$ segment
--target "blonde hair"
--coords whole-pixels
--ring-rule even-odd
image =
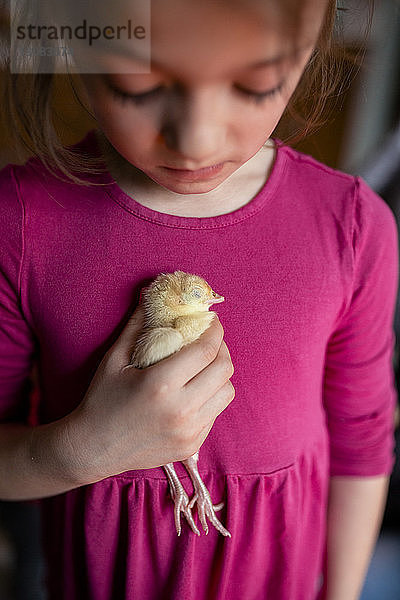
[[[5,122],[9,129],[17,152],[26,151],[38,157],[42,162],[56,177],[60,178],[57,171],[65,175],[68,181],[85,185],[105,185],[84,180],[80,175],[101,173],[106,168],[102,159],[82,154],[63,145],[56,132],[53,123],[52,94],[55,82],[54,73],[12,73],[10,69],[10,57],[2,56],[5,67],[5,81],[3,102]],[[281,119],[279,128],[285,131],[284,142],[294,144],[324,123],[324,110],[328,98],[340,93],[348,84],[343,78],[343,64],[350,60],[354,71],[361,65],[362,48],[350,58],[341,39],[341,16],[347,11],[338,7],[336,0],[328,0],[325,17],[316,46],[299,83]],[[369,0],[365,34],[366,38],[370,28],[374,6],[373,0]],[[73,83],[73,76],[59,74],[58,77],[68,77],[76,100],[86,110]]]

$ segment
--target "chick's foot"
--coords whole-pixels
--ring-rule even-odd
[[[170,492],[175,504],[174,511],[175,525],[178,536],[180,536],[181,532],[180,513],[183,512],[189,524],[194,532],[200,537],[200,532],[195,523],[191,512],[191,508],[189,504],[189,498],[184,489],[180,481],[173,465],[173,463],[169,463],[163,466],[169,482]]]
[[[194,504],[197,503],[197,508],[200,521],[206,534],[208,534],[208,528],[206,516],[214,526],[222,535],[231,537],[230,533],[217,518],[215,511],[220,510],[224,505],[224,501],[214,506],[213,504],[208,490],[200,476],[197,465],[199,455],[197,451],[193,456],[182,461],[186,468],[191,478],[195,492],[195,493],[188,506],[189,509],[193,508]]]

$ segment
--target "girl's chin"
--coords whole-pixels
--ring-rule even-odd
[[[154,180],[156,184],[171,192],[181,194],[201,194],[213,191],[220,185],[221,185],[222,181],[213,183],[207,182],[177,182],[173,183],[169,181],[160,179]]]
[[[148,176],[156,183],[172,192],[181,193],[205,193],[213,190],[225,181],[231,173],[227,173],[224,164],[223,167],[216,172],[212,173],[200,173],[170,169],[163,167],[159,167],[156,172],[149,173]]]

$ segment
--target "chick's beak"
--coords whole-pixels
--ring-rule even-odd
[[[212,292],[213,297],[209,300],[206,302],[210,305],[211,305],[215,303],[220,303],[224,301],[224,297],[220,295],[215,292]]]

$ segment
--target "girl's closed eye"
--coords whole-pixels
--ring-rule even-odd
[[[261,103],[267,99],[275,96],[279,94],[282,90],[284,86],[284,81],[281,81],[276,87],[266,91],[262,92],[258,92],[250,90],[236,86],[236,89],[256,103]]]
[[[148,91],[136,94],[122,90],[118,88],[109,82],[107,82],[107,86],[112,95],[112,97],[121,103],[124,104],[131,102],[137,105],[141,105],[159,99],[166,90],[164,86],[160,85]],[[245,98],[258,104],[262,103],[266,100],[275,96],[281,92],[284,85],[284,81],[281,81],[277,86],[271,89],[261,92],[248,89],[235,85],[235,90],[245,97]]]
[[[110,84],[108,84],[109,89],[112,95],[112,97],[123,104],[130,102],[132,102],[138,105],[151,101],[159,97],[164,90],[164,86],[158,86],[148,91],[137,94],[130,93],[115,87]]]

